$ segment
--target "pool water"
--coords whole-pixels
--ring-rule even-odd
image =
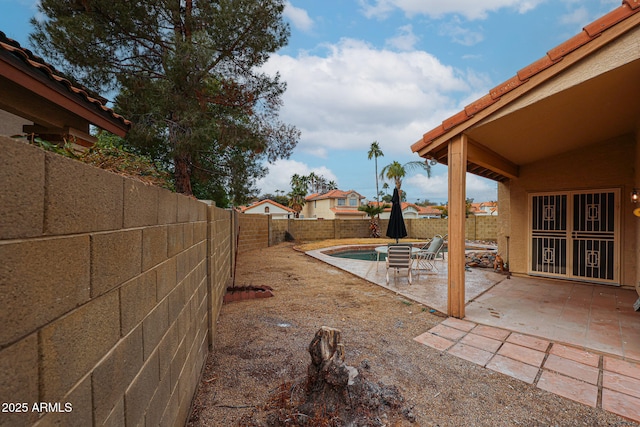
[[[377,252],[374,250],[362,249],[357,250],[348,250],[331,253],[329,255],[335,257],[351,259],[358,260],[373,261],[377,261]],[[386,259],[386,254],[382,253],[381,252],[379,260],[384,262]]]

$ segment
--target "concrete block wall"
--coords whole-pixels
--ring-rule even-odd
[[[225,287],[231,273],[232,232],[230,212],[53,154],[19,141],[0,137],[0,308],[0,401],[25,404],[0,414],[0,426],[53,425],[180,425],[185,423],[207,354]],[[38,411],[42,402],[50,410]]]
[[[369,220],[315,220],[295,219],[281,220],[275,219],[271,221],[272,233],[271,245],[284,241],[284,231],[288,229],[297,241],[310,241],[331,239],[364,238],[369,237]],[[496,241],[498,236],[499,222],[499,216],[470,216],[466,221],[466,240],[487,240]],[[448,235],[448,219],[428,219],[422,218],[420,219],[405,219],[405,224],[409,238],[422,239],[428,239],[438,234],[443,235]],[[388,220],[382,218],[379,223],[381,233],[384,238],[388,225]]]
[[[257,249],[269,247],[269,228],[270,216],[261,214],[238,214],[239,222],[238,220],[239,228],[238,253],[241,253]]]

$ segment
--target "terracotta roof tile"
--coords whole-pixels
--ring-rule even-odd
[[[274,206],[276,206],[286,211],[291,212],[295,212],[294,210],[270,199],[264,199],[260,201],[247,206],[242,206],[238,208],[243,212],[251,208],[256,207],[263,204],[270,204]]]
[[[131,122],[115,112],[110,108],[105,105],[107,99],[101,98],[99,99],[94,96],[90,95],[86,89],[78,87],[60,74],[53,65],[47,63],[41,58],[35,55],[28,49],[21,47],[17,41],[9,38],[0,30],[0,49],[8,52],[30,67],[43,73],[47,77],[68,90],[82,97],[84,101],[93,105],[128,127],[131,127]]]
[[[517,72],[517,75],[520,80],[527,80],[534,75],[555,64],[558,61],[553,61],[549,56],[545,56]]]
[[[471,117],[478,112],[486,108],[497,101],[497,99],[495,99],[489,94],[488,94],[477,100],[465,107],[465,111],[467,112],[467,116]]]
[[[522,84],[528,81],[528,79],[523,81],[519,79],[517,75],[502,83],[491,90],[490,91],[490,95],[493,99],[497,100],[505,94],[516,88]]]
[[[360,199],[363,199],[364,197],[360,195],[360,194],[353,190],[344,191],[335,189],[337,190],[331,190],[325,193],[316,193],[306,196],[304,199],[308,201],[313,200],[317,200],[335,198],[343,198],[350,194],[354,193],[358,195]]]
[[[547,54],[552,61],[557,61],[561,59],[566,55],[570,53],[592,40],[593,37],[589,36],[585,31],[583,31],[564,42],[547,52]]]
[[[464,110],[460,112],[443,121],[442,127],[446,130],[450,129],[461,123],[465,121],[470,117],[467,113],[466,110]]]
[[[462,123],[499,100],[503,95],[528,82],[531,77],[551,67],[560,61],[567,55],[596,38],[604,31],[621,22],[640,11],[640,0],[623,0],[622,5],[588,25],[584,27],[583,31],[547,52],[546,56],[520,70],[516,75],[492,89],[489,94],[468,105],[464,110],[444,120],[442,124],[427,132],[423,135],[422,139],[411,145],[412,152],[418,151],[445,133],[450,129]]]
[[[594,37],[609,28],[622,21],[632,14],[634,9],[638,8],[637,4],[632,8],[627,2],[623,2],[622,6],[603,16],[590,24],[585,26],[584,30],[590,37]]]

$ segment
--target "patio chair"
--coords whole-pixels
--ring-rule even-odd
[[[436,235],[415,255],[416,263],[416,268],[419,274],[420,270],[432,270],[438,271],[438,270],[434,262],[439,259],[442,250],[444,246],[444,237],[440,235]]]
[[[390,244],[387,251],[386,266],[386,284],[389,285],[389,270],[394,269],[394,278],[400,269],[407,269],[409,285],[412,283],[412,266],[413,262],[412,253],[412,245],[408,244]]]

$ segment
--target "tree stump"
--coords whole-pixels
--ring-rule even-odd
[[[367,379],[370,367],[368,361],[363,361],[361,365],[362,371],[345,364],[345,353],[340,330],[324,326],[317,331],[308,348],[311,358],[311,363],[308,367],[307,376],[293,383],[284,383],[272,398],[265,424],[260,423],[253,419],[245,420],[245,425],[276,427],[295,426],[376,427],[395,425],[402,419],[414,422],[415,418],[410,408],[403,407],[404,399],[397,388]]]
[[[312,361],[308,368],[308,379],[307,390],[314,398],[313,400],[319,399],[333,406],[347,403],[347,397],[346,387],[353,384],[355,378],[358,374],[357,369],[346,365],[344,361],[344,347],[341,341],[341,330],[323,326],[316,333],[309,346],[309,351]]]

